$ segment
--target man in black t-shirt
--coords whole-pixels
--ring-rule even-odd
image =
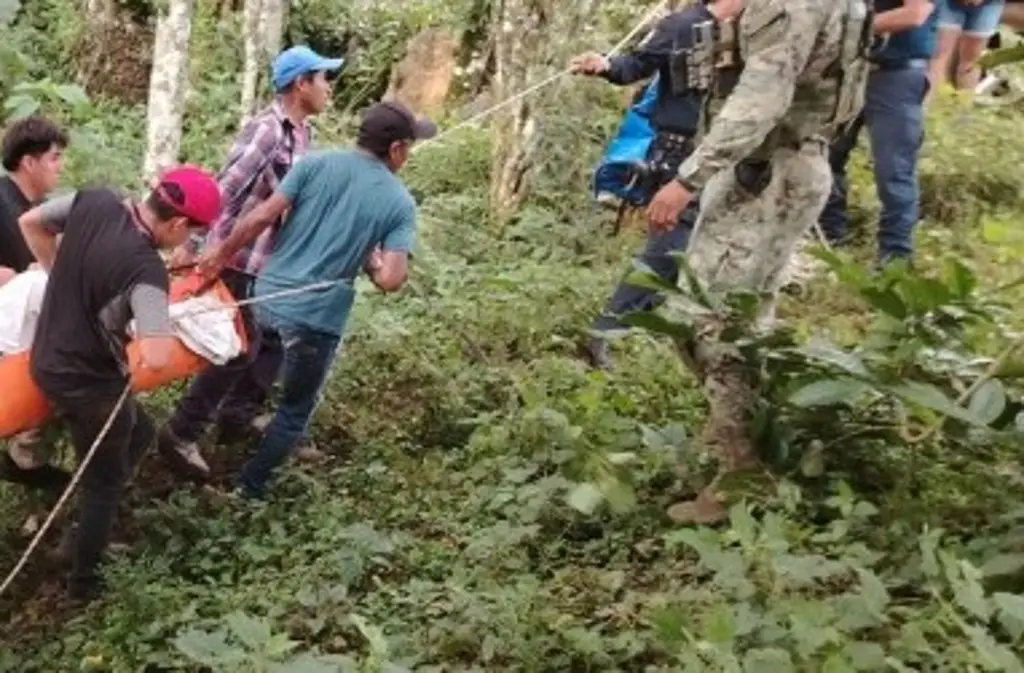
[[[25,243],[18,224],[18,218],[33,206],[43,201],[57,186],[63,165],[63,151],[68,143],[66,132],[45,117],[31,116],[11,123],[5,131],[0,152],[0,159],[7,175],[0,177],[0,280],[5,281],[14,275],[25,271],[35,260]],[[57,494],[63,491],[70,479],[70,475],[54,466],[46,464],[40,452],[42,438],[39,430],[30,430],[13,437],[8,443],[8,450],[0,454],[0,479]]]
[[[203,233],[221,210],[220,192],[213,177],[197,168],[185,167],[166,172],[145,202],[135,203],[108,189],[90,189],[49,201],[21,216],[19,224],[29,248],[49,276],[30,359],[31,374],[57,412],[68,423],[77,458],[83,460],[110,417],[112,422],[82,476],[77,529],[71,541],[72,563],[69,591],[72,600],[89,601],[100,589],[97,566],[106,547],[120,498],[135,466],[155,437],[153,423],[130,394],[118,410],[118,402],[131,377],[127,359],[128,325],[134,319],[141,367],[155,369],[167,366],[174,340],[168,309],[169,277],[157,249],[174,249],[194,233]]]

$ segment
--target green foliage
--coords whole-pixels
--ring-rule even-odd
[[[167,495],[160,466],[145,465],[119,529],[132,548],[111,560],[108,599],[67,621],[51,615],[57,569],[33,562],[14,602],[5,603],[0,671],[518,671],[933,671],[1020,670],[1024,549],[1019,434],[1018,285],[1021,144],[1015,119],[1000,111],[976,111],[940,96],[931,118],[922,177],[925,193],[920,274],[897,268],[872,277],[847,259],[825,256],[840,281],[812,287],[810,300],[783,305],[784,322],[769,330],[753,329],[758,304],[750,295],[714,296],[691,282],[680,291],[639,272],[633,277],[673,296],[666,309],[630,319],[644,329],[612,344],[618,365],[613,372],[591,372],[576,356],[590,321],[640,240],[639,231],[611,240],[601,232],[611,216],[594,208],[587,193],[590,168],[622,112],[617,93],[599,83],[564,80],[542,112],[541,157],[533,199],[501,233],[488,223],[486,198],[491,132],[485,127],[461,132],[416,154],[405,175],[422,208],[421,241],[409,285],[399,296],[382,296],[362,284],[350,331],[311,431],[332,460],[311,468],[289,466],[268,503],[246,507],[188,487]],[[672,347],[690,335],[685,308],[719,312],[730,320],[726,336],[760,372],[759,426],[767,455],[784,474],[771,495],[736,505],[721,530],[674,530],[663,518],[664,507],[703,486],[711,467],[694,441],[706,404]],[[20,75],[4,81],[73,128],[67,185],[99,181],[135,188],[144,144],[144,111],[109,101],[61,97],[57,83],[72,81],[42,34],[18,25]],[[457,25],[466,6],[423,2],[410,9],[313,1],[294,6],[292,39],[337,52],[355,31],[368,42],[339,92],[339,111],[317,120],[321,142],[349,136],[352,120],[343,110],[378,88],[404,37],[425,24]],[[216,167],[235,133],[238,49],[231,27],[206,8],[198,20],[183,158]],[[607,46],[644,8],[613,3],[583,38]],[[851,170],[857,220],[875,210],[871,178],[861,156]],[[0,567],[8,568],[22,548],[18,517],[4,517]],[[206,447],[221,478],[238,467],[246,450]],[[21,513],[31,505],[21,491],[0,486],[3,511]],[[37,20],[57,12],[67,27],[70,4],[33,0]],[[164,390],[146,402],[162,414],[174,396]],[[855,255],[872,255],[869,226]]]

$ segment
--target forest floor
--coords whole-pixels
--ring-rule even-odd
[[[700,428],[705,406],[692,378],[664,341],[642,333],[616,343],[613,372],[592,372],[578,356],[587,326],[640,242],[641,231],[608,238],[609,213],[588,204],[583,195],[541,191],[518,220],[500,231],[486,223],[481,176],[488,165],[485,133],[416,159],[408,177],[423,205],[423,247],[409,288],[392,298],[365,291],[314,428],[314,438],[330,459],[320,466],[290,466],[264,504],[232,503],[215,495],[253,447],[209,449],[215,465],[214,489],[173,485],[155,455],[148,458],[124,509],[117,536],[129,547],[112,560],[106,599],[79,614],[62,607],[59,569],[46,543],[0,607],[0,671],[497,671],[808,671],[901,670],[885,658],[899,659],[910,670],[963,671],[984,664],[984,636],[951,626],[948,596],[930,593],[929,582],[905,579],[942,528],[956,542],[956,552],[982,566],[985,552],[970,545],[996,529],[1005,531],[1023,485],[1015,447],[996,445],[966,456],[936,443],[915,456],[869,447],[855,455],[827,456],[824,475],[812,481],[791,476],[757,511],[735,510],[729,527],[696,535],[681,533],[664,515],[665,506],[699,488],[711,467],[687,439]],[[1024,141],[1011,114],[941,102],[932,122],[922,165],[925,213],[918,237],[921,267],[929,274],[951,257],[969,262],[988,289],[1018,276],[1024,248],[1024,199],[1019,178]],[[804,298],[787,300],[782,313],[803,334],[830,332],[841,340],[857,339],[871,315],[844,288],[823,277]],[[643,455],[625,486],[609,485],[608,504],[587,515],[570,505],[577,483],[600,472],[601,456]],[[33,504],[20,491],[0,486],[0,568],[10,568],[27,542],[17,529]],[[856,254],[870,260],[875,206],[865,163],[854,166],[856,221],[866,226]],[[176,394],[168,389],[148,401],[161,414]],[[967,575],[958,578],[961,596],[975,591]]]

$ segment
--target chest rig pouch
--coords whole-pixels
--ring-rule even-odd
[[[874,12],[871,3],[866,0],[838,0],[846,5],[841,18],[842,23],[840,53],[836,61],[826,69],[825,76],[837,80],[836,95],[836,103],[831,122],[837,126],[848,124],[860,113],[865,103],[867,83],[871,65],[871,56],[877,49],[873,27]]]
[[[721,96],[727,95],[738,79],[742,64],[739,47],[739,32],[737,21],[724,21],[706,20],[693,25],[690,46],[673,48],[670,58],[671,88],[672,94],[679,95],[696,92]]]

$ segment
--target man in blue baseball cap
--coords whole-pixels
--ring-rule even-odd
[[[272,81],[275,91],[279,92],[285,89],[299,77],[319,74],[322,76],[338,70],[342,67],[344,60],[339,58],[332,59],[321,56],[305,45],[300,45],[289,48],[277,56],[272,64]]]
[[[172,267],[192,262],[201,247],[220,244],[231,235],[238,221],[272,195],[293,166],[307,152],[313,136],[307,119],[323,111],[330,99],[332,86],[326,75],[341,68],[344,60],[324,58],[305,46],[294,46],[279,54],[272,63],[271,78],[275,94],[273,102],[244,125],[217,179],[223,196],[223,210],[206,239],[182,246],[172,258]],[[261,327],[250,310],[242,309],[251,348],[247,354],[221,366],[211,368],[196,376],[158,435],[158,449],[171,468],[185,477],[203,479],[209,476],[210,469],[197,444],[211,422],[217,425],[217,444],[236,444],[261,431],[270,417],[262,415],[282,363],[283,348],[277,333]],[[251,296],[253,282],[262,270],[275,243],[281,218],[254,240],[240,248],[220,277],[238,300],[245,300]],[[301,460],[316,461],[322,456],[307,439],[297,449],[294,456]]]

